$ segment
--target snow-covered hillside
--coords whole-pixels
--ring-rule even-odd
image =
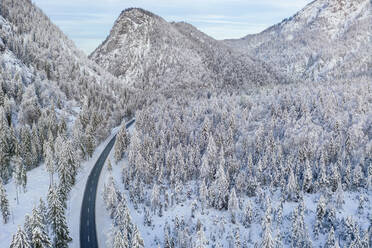
[[[370,0],[315,0],[292,17],[258,34],[250,35],[238,40],[228,40],[224,42],[242,53],[257,57],[279,68],[283,73],[287,73],[297,78],[305,78],[311,80],[326,80],[358,78],[366,78],[371,80],[372,76],[371,68],[372,64],[372,4]]]
[[[159,89],[167,90],[171,88],[181,90],[185,88],[194,89],[198,87],[211,89],[215,88],[236,89],[281,82],[285,81],[284,77],[280,77],[268,66],[258,60],[251,58],[243,58],[226,46],[201,32],[191,25],[184,23],[169,23],[160,17],[141,9],[134,8],[123,11],[120,15],[106,40],[91,54],[90,58],[127,83],[141,89]]]
[[[88,159],[93,153],[96,146],[110,133],[110,129],[121,122],[124,116],[130,114],[129,89],[109,73],[87,58],[43,13],[28,0],[2,0],[0,4],[0,202],[2,217],[0,240],[0,247],[9,247],[11,241],[16,242],[25,237],[33,247],[40,247],[35,244],[41,241],[45,245],[50,242],[61,247],[69,241],[64,205],[69,196],[69,192],[76,179],[81,161]],[[43,205],[38,202],[40,198],[44,199]],[[25,212],[30,215],[25,219]],[[17,231],[17,226],[23,227]],[[13,200],[18,196],[18,201]],[[44,185],[36,187],[40,183]]]

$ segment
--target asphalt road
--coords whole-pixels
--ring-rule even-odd
[[[85,189],[82,206],[81,212],[80,223],[80,248],[98,248],[98,243],[96,234],[97,230],[95,219],[95,207],[97,188],[98,183],[101,171],[109,154],[111,150],[114,145],[116,138],[116,134],[110,141],[101,154],[97,161],[88,178]],[[136,121],[133,119],[125,125],[127,129]]]

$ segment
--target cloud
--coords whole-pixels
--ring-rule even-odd
[[[66,0],[62,1],[50,0],[33,0],[77,45],[81,49],[88,53],[94,50],[107,36],[114,22],[122,10],[131,7],[141,7],[161,16],[168,21],[185,21],[190,23],[209,35],[217,39],[234,38],[239,38],[252,33],[257,33],[287,17],[291,16],[312,0],[195,0],[108,0]]]

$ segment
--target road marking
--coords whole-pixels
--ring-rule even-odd
[[[90,242],[90,236],[88,234],[88,242]]]
[[[87,226],[89,227],[89,219],[87,222]]]
[[[90,211],[89,208],[87,209],[89,214]]]

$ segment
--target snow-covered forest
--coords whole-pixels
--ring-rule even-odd
[[[371,235],[372,144],[371,140],[372,86],[355,82],[343,83],[279,86],[263,89],[252,95],[212,96],[208,99],[185,99],[180,97],[171,101],[163,100],[136,114],[136,132],[132,135],[125,160],[119,163],[122,169],[121,182],[126,190],[120,193],[110,180],[108,193],[105,197],[113,216],[129,200],[133,213],[144,218],[136,225],[144,224],[148,237],[143,234],[148,246],[175,247],[251,247],[257,245],[261,247],[298,247],[302,245],[313,247],[368,247]],[[119,200],[118,195],[127,200]]]
[[[218,247],[238,248],[253,247],[341,247],[366,248],[372,246],[372,90],[369,53],[372,24],[364,20],[371,15],[372,3],[362,0],[347,4],[337,0],[316,0],[294,16],[259,34],[239,40],[217,41],[186,23],[170,23],[150,12],[134,8],[122,12],[106,40],[87,58],[30,0],[1,0],[0,5],[0,213],[0,247],[23,248],[80,247],[79,234],[80,209],[87,178],[109,140],[116,135],[116,141],[103,170],[98,186],[96,215],[104,225],[96,227],[101,245],[114,248],[141,247],[187,248]],[[315,30],[326,26],[316,39],[304,35],[309,25]],[[315,43],[328,35],[333,37],[319,48]],[[285,50],[289,35],[295,35],[290,51]],[[346,48],[354,45],[352,37],[360,37],[351,55]],[[134,129],[126,130],[125,122],[135,118]],[[339,44],[328,51],[333,41]],[[354,10],[351,14],[345,14],[348,9]],[[298,44],[308,44],[300,49]]]

